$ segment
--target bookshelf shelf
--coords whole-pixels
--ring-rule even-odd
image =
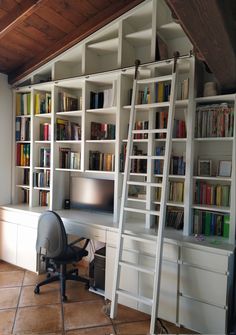
[[[193,176],[193,179],[198,180],[214,181],[218,182],[219,181],[228,182],[232,182],[232,178],[228,177],[212,176]]]
[[[174,39],[183,37],[185,36],[183,31],[180,25],[174,22],[172,22],[164,24],[158,28],[158,33],[166,40]]]
[[[84,171],[87,173],[94,173],[104,175],[108,174],[109,175],[114,176],[115,174],[115,172],[113,171],[108,171],[94,170],[90,170],[88,169]]]
[[[35,166],[34,169],[37,170],[51,170],[51,167],[45,167]]]
[[[31,115],[16,115],[16,117],[21,118],[31,118]]]
[[[133,44],[137,46],[142,45],[145,43],[146,44],[151,40],[152,36],[152,29],[150,28],[148,29],[147,29],[131,33],[125,35],[125,38],[131,42]]]
[[[86,140],[86,143],[93,143],[108,144],[115,144],[116,142],[116,140]]]
[[[34,189],[37,190],[48,191],[49,193],[50,189],[49,187],[35,187],[34,185]]]
[[[160,102],[145,104],[140,104],[136,105],[136,110],[146,110],[158,108],[169,107],[170,103],[168,101],[166,102]],[[125,109],[131,109],[131,105],[126,105],[122,107]]]
[[[172,138],[172,142],[179,143],[177,142],[182,143],[186,143],[187,139],[185,138]]]
[[[75,111],[69,111],[57,112],[56,115],[63,116],[82,116],[83,112],[82,110],[79,110]]]
[[[86,113],[101,114],[101,115],[104,114],[115,114],[117,110],[117,107],[107,107],[109,108],[104,108],[92,109],[88,109],[87,108]]]
[[[184,180],[185,179],[185,175],[169,175],[169,179],[183,179]]]
[[[26,143],[30,144],[32,142],[30,141],[25,141],[21,140],[23,141],[17,141],[14,143],[18,144],[16,143],[21,143],[28,144]]]
[[[232,137],[206,137],[202,138],[195,138],[194,141],[199,142],[215,142],[219,141],[224,142],[222,141],[227,142],[232,142],[234,138]]]
[[[178,108],[183,108],[188,106],[189,100],[187,99],[183,99],[185,100],[177,100],[175,105],[177,109]]]
[[[81,144],[81,140],[56,140],[56,143],[67,144],[68,142],[68,144],[72,143],[73,145],[73,143],[76,144]]]
[[[82,172],[82,170],[80,169],[74,169],[60,168],[58,168],[54,169],[58,171],[71,172]]]
[[[184,203],[179,202],[175,202],[169,201],[167,202],[167,206],[176,207],[184,208]]]
[[[39,118],[49,118],[49,120],[52,116],[52,114],[50,113],[44,113],[42,114],[34,114],[34,117]]]
[[[224,207],[209,205],[194,204],[191,208],[198,209],[205,211],[209,211],[221,213],[220,212],[226,213],[230,213],[230,208],[228,207]]]
[[[35,143],[40,144],[51,144],[51,141],[45,140],[36,140]]]
[[[146,199],[135,197],[128,197],[128,201],[140,202],[141,203],[146,203]]]
[[[235,94],[228,94],[224,95],[220,95],[204,97],[199,97],[194,100],[198,103],[205,103],[209,102],[209,103],[230,101],[234,102],[235,100]]]
[[[92,43],[87,45],[88,48],[97,52],[101,55],[101,54],[109,52],[113,52],[117,51],[119,43],[119,41],[118,37],[116,38],[114,38],[102,41],[96,43]]]
[[[16,165],[16,168],[23,169],[30,169],[30,166],[24,166]]]
[[[136,143],[147,143],[148,141],[148,139],[133,139],[133,142]],[[122,142],[126,143],[128,140],[127,139],[123,139]]]
[[[30,186],[28,185],[21,185],[17,184],[16,186],[17,188],[30,189]]]

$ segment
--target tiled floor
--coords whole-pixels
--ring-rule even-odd
[[[90,335],[107,335],[111,334],[124,335],[143,335],[148,334],[149,328],[150,317],[146,314],[133,310],[123,306],[119,306],[116,320],[112,320],[105,314],[104,309],[105,302],[103,298],[86,290],[82,284],[75,282],[67,281],[67,289],[68,303],[61,303],[58,283],[54,283],[43,287],[39,295],[34,295],[34,285],[42,277],[35,274],[13,266],[4,262],[0,261],[0,335],[9,334],[15,334],[20,335],[31,334]],[[175,325],[165,322],[165,324],[170,334],[189,334],[192,332],[185,329],[176,327]]]

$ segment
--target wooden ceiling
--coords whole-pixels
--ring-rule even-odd
[[[13,83],[80,41],[138,4],[145,0],[24,0],[0,0],[0,72],[8,74],[10,83]],[[193,44],[198,57],[206,63],[215,76],[221,86],[225,90],[235,91],[236,81],[236,0],[165,0],[176,19],[181,25]]]
[[[95,31],[143,1],[144,0],[43,0],[0,0],[0,72],[5,73],[9,75],[9,81],[12,83],[24,76],[62,52],[83,39]]]

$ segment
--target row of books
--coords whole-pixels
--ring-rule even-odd
[[[154,92],[154,97],[151,96],[152,87],[148,86],[146,86],[141,90],[138,91],[136,99],[136,104],[148,104],[158,102],[162,102],[169,101],[171,86],[172,85],[168,82],[157,82],[155,83]],[[133,92],[132,87],[129,91],[128,96],[128,102],[130,106],[132,102],[132,96]]]
[[[174,119],[173,132],[173,138],[186,138],[186,125],[184,120],[180,120]]]
[[[184,199],[184,182],[176,181],[170,181],[169,184],[169,201],[175,201],[173,202],[183,203]]]
[[[166,225],[167,227],[171,227],[178,230],[183,229],[184,221],[184,212],[183,210],[179,208],[180,209],[172,208],[168,208],[166,214]]]
[[[34,172],[33,175],[33,186],[36,187],[50,187],[50,170],[45,170],[47,171],[39,172]]]
[[[143,120],[145,121],[136,121],[134,127],[135,130],[141,130],[148,129],[149,125],[149,124],[148,120]],[[134,139],[147,139],[148,137],[148,133],[143,133],[145,134],[134,134]]]
[[[90,93],[90,109],[106,108],[111,107],[116,105],[116,98],[115,94],[116,92],[115,88],[108,88],[101,91],[96,92],[92,91]]]
[[[164,161],[159,159],[156,159],[154,162],[154,174],[162,174],[163,172],[163,165]],[[165,154],[165,147],[163,146],[161,146],[156,148],[156,156],[164,156]]]
[[[17,93],[16,96],[16,116],[25,115],[30,115],[31,113],[31,94],[29,93]]]
[[[195,203],[200,204],[211,205],[228,207],[230,204],[230,185],[216,185],[210,184],[205,182],[197,181],[195,187]]]
[[[50,192],[48,191],[40,190],[39,193],[39,206],[48,206],[50,201]]]
[[[185,175],[185,170],[186,166],[185,155],[179,156],[172,155],[170,161],[170,174],[173,175]]]
[[[30,166],[30,144],[26,143],[17,143],[16,146],[16,165],[19,166]]]
[[[111,153],[103,153],[99,151],[89,151],[89,168],[90,170],[107,171],[114,171],[115,167],[115,155]]]
[[[171,84],[170,82],[158,82],[156,83],[155,84],[155,92],[156,102],[164,102],[169,101],[170,98]]]
[[[70,148],[61,148],[63,147],[59,148],[59,166],[60,168],[71,169],[80,169],[80,152],[71,151],[73,150]]]
[[[29,190],[27,189],[21,189],[20,196],[19,194],[20,200],[19,198],[19,203],[29,204]]]
[[[91,122],[91,140],[100,140],[115,139],[116,133],[116,128],[115,124],[100,123],[96,122]]]
[[[49,123],[41,123],[40,126],[40,132],[39,136],[40,140],[45,141],[50,141],[51,139],[51,124]]]
[[[59,111],[63,112],[66,111],[74,111],[81,110],[82,108],[82,97],[78,98],[78,97],[70,93],[64,92],[59,92],[58,97],[59,101],[58,105],[59,107]]]
[[[35,114],[42,114],[51,113],[51,93],[45,92],[39,92],[35,94]]]
[[[81,140],[81,125],[75,122],[71,122],[71,121],[58,118],[56,120],[56,136],[57,140]]]
[[[30,141],[30,126],[31,122],[30,118],[20,117],[16,117],[16,124],[15,133],[16,141]]]
[[[46,147],[41,147],[39,150],[39,166],[41,167],[45,167],[50,168],[51,155],[51,151],[50,148]]]
[[[195,137],[199,138],[210,137],[229,137],[233,136],[234,115],[233,111],[233,107],[226,103],[220,104],[214,104],[210,105],[198,106],[196,112],[195,133]]]
[[[30,178],[29,180],[30,174],[30,170],[28,169],[23,169],[23,177],[22,182],[23,180],[23,185],[29,185],[29,184]]]
[[[166,129],[167,127],[168,115],[168,111],[165,109],[160,109],[160,111],[156,113],[156,129]],[[156,134],[156,138],[166,138],[166,134],[165,133],[161,134],[163,133],[159,134]]]
[[[132,159],[131,161],[130,168],[130,172],[133,173],[146,173],[147,169],[147,160],[145,159]],[[120,172],[124,172],[126,156],[126,150],[127,144],[125,143],[123,144],[122,144],[120,156]],[[133,147],[133,155],[136,156],[142,155],[143,156],[148,155],[145,153],[143,153],[143,151],[138,149],[138,148],[135,144]]]
[[[207,236],[222,236],[226,238],[229,238],[229,232],[230,216],[229,214],[225,214],[207,211],[203,211],[195,209],[193,215],[193,233],[196,234],[203,234]]]

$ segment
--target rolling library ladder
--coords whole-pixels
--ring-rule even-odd
[[[177,95],[177,64],[178,52],[174,57],[173,67],[171,75],[161,76],[153,76],[149,78],[142,79],[138,79],[139,70],[138,69],[140,63],[137,59],[135,66],[135,75],[133,85],[130,117],[126,155],[121,204],[119,223],[118,242],[115,266],[110,318],[115,318],[117,310],[118,296],[123,296],[151,306],[151,315],[150,334],[155,334],[156,324],[158,313],[162,256],[163,242],[163,234],[165,222],[166,210],[168,176],[172,146],[171,142],[174,117],[174,105]],[[156,94],[158,85],[164,82],[168,83],[169,95],[168,102],[164,104],[168,107],[168,119],[166,128],[160,129],[150,129],[150,123],[147,129],[137,130],[135,126],[137,105],[136,101],[140,86],[149,85],[153,85],[154,88],[152,93],[148,92],[148,94]],[[134,295],[130,292],[121,289],[119,286],[121,267],[128,267],[136,269],[138,272],[142,272],[153,276],[153,289],[152,300],[146,297]],[[124,261],[122,255],[124,248],[124,244],[126,240],[131,240],[154,245],[156,249],[155,256],[155,264],[154,268],[149,267]],[[158,223],[157,235],[155,239],[151,239],[147,237],[142,237],[134,232],[127,231],[126,222],[126,216],[127,212],[131,212],[144,214],[149,225],[155,219]],[[140,135],[153,142],[156,137],[165,135],[165,147],[163,151],[160,155],[154,154],[154,147],[150,145],[146,155],[135,155],[134,150],[133,139]],[[146,188],[146,209],[141,209],[137,206],[129,206],[129,186],[140,186]],[[146,160],[146,180],[141,182],[131,180],[131,165],[134,160]],[[156,161],[162,162],[163,169],[161,182],[153,182],[154,166]],[[158,209],[153,208],[152,201],[153,195],[157,189],[161,189],[161,201]]]

